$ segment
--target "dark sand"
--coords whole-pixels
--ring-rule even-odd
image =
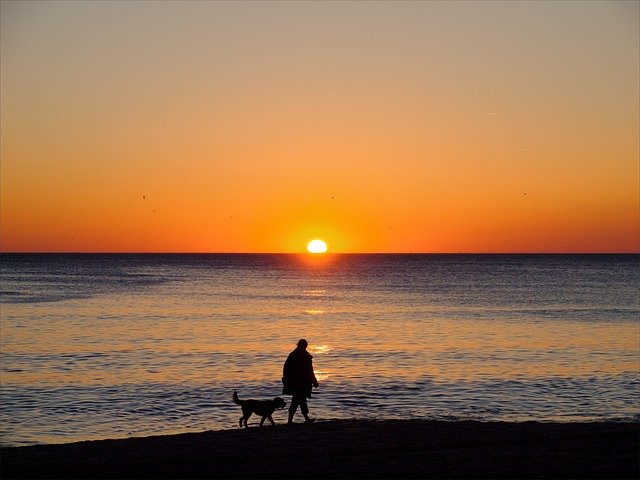
[[[505,423],[422,421],[354,421],[319,422],[309,425],[283,425],[176,435],[0,449],[1,478],[357,478],[638,478],[640,471],[639,423]]]

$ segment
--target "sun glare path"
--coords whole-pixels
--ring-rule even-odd
[[[307,244],[307,251],[310,253],[314,254],[318,254],[325,253],[327,250],[327,246],[325,242],[319,239],[314,239]]]

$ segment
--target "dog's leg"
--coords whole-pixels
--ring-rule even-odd
[[[264,422],[267,417],[263,416],[261,419],[259,426],[262,427],[264,423]]]
[[[275,426],[276,425],[271,415],[269,415],[268,418],[270,422],[273,425],[271,426]]]
[[[244,418],[244,425],[247,429],[248,427],[247,422],[250,417],[251,417],[252,413],[251,409],[245,404],[242,405],[242,410],[243,416],[241,420],[241,427],[242,425],[242,421]]]
[[[240,416],[239,423],[240,428],[242,428],[243,424],[244,416],[242,416],[241,418]]]

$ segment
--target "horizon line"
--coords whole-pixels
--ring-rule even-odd
[[[312,254],[306,251],[292,252],[228,251],[127,251],[0,251],[0,255],[7,254],[44,254],[61,255],[65,254],[78,255],[86,254],[89,255],[148,255],[297,255],[314,256],[318,257],[336,255],[640,255],[640,251],[597,251],[585,252],[563,251],[553,251],[549,252],[541,251],[534,251],[512,252],[507,251],[491,252],[469,252],[461,251],[457,252],[419,251],[361,252],[327,252],[320,254]]]

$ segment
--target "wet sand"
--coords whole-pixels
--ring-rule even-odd
[[[640,431],[638,423],[515,423],[456,421],[369,421],[347,420],[319,422],[309,425],[282,425],[176,435],[73,443],[69,444],[6,448],[0,450],[1,478],[9,478],[638,478],[640,471]]]

